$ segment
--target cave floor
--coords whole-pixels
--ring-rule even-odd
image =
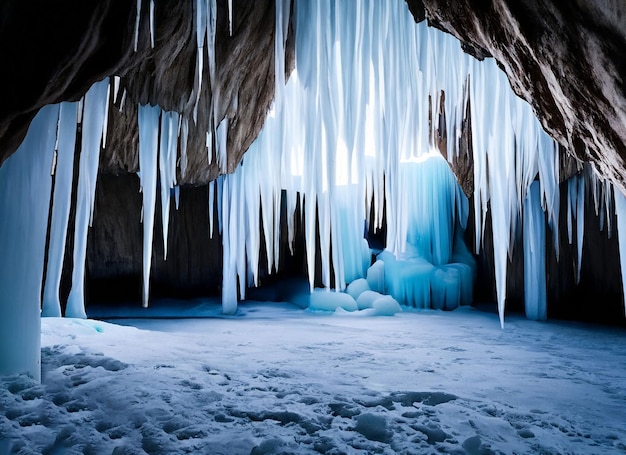
[[[113,322],[52,318],[42,320],[42,384],[35,384],[26,377],[4,377],[0,382],[0,453],[232,454],[293,453],[625,453],[626,446],[626,333],[624,329],[560,322],[539,323],[509,316],[503,331],[496,315],[465,307],[452,312],[407,311],[390,318],[313,313],[293,305],[252,302],[241,306],[237,316],[181,319],[118,319]]]

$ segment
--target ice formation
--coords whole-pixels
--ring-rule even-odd
[[[74,164],[74,157],[78,109],[78,103],[62,103],[60,107],[59,118],[55,148],[56,157],[54,175],[54,189],[48,253],[47,269],[42,304],[42,316],[61,317],[61,307],[59,293],[70,211]]]
[[[545,251],[546,241],[544,213],[541,208],[541,198],[538,180],[532,184],[525,201],[523,215],[524,259],[524,299],[526,316],[530,319],[545,320],[547,315],[546,298],[546,282]]]
[[[28,373],[36,379],[40,378],[40,305],[52,178],[49,173],[54,159],[55,141],[59,116],[59,105],[53,105],[42,108],[32,122],[28,133],[20,147],[0,168],[0,267],[0,374]]]
[[[66,317],[86,317],[84,301],[84,280],[88,229],[92,222],[99,158],[108,116],[109,90],[109,80],[105,79],[93,85],[85,95],[83,105],[81,150],[79,163],[76,208],[76,221],[74,229],[74,246],[72,280],[72,287],[68,299],[66,309]]]
[[[493,234],[496,284],[500,321],[504,322],[507,267],[518,226],[523,226],[527,315],[532,318],[545,319],[545,218],[552,229],[554,247],[558,256],[559,168],[557,144],[542,130],[529,105],[514,95],[506,77],[491,58],[480,62],[465,54],[456,38],[414,21],[403,0],[324,3],[310,0],[291,1],[276,0],[275,101],[263,129],[234,174],[222,176],[209,185],[209,234],[221,234],[223,249],[223,312],[234,313],[248,286],[259,285],[260,257],[266,258],[266,270],[278,271],[280,235],[294,246],[296,217],[301,217],[304,228],[309,284],[314,308],[340,307],[349,310],[374,308],[379,301],[381,313],[393,312],[396,301],[413,307],[449,309],[471,301],[474,275],[472,255],[462,240],[470,212],[468,202],[438,150],[437,137],[446,139],[445,157],[452,161],[459,153],[463,117],[470,112],[474,173],[474,250],[479,251],[490,209]],[[42,108],[19,151],[0,168],[1,284],[0,307],[4,316],[17,311],[14,302],[28,302],[30,312],[39,303],[51,185],[50,168],[55,161],[50,238],[42,314],[60,315],[59,287],[73,178],[78,180],[72,286],[65,315],[84,317],[84,274],[87,233],[92,220],[99,152],[105,145],[110,92],[118,99],[120,79],[98,81],[80,102]],[[196,82],[189,103],[196,106],[188,116],[149,105],[138,108],[140,170],[144,243],[142,305],[148,305],[155,210],[159,187],[164,248],[167,252],[170,195],[177,197],[176,174],[186,175],[189,122],[196,121],[201,90],[209,90],[216,76],[215,43],[217,8],[215,0],[195,0],[194,30],[197,47]],[[578,276],[582,259],[585,195],[593,194],[596,211],[611,233],[611,215],[616,208],[621,257],[626,256],[626,203],[621,193],[589,172],[568,182],[567,220],[570,244],[576,239]],[[222,172],[227,169],[228,118],[220,119],[215,108],[220,93],[211,94],[211,122],[205,138],[209,163],[215,158]],[[372,266],[372,253],[364,236],[366,226],[382,227],[386,223],[386,246]],[[290,14],[295,24],[296,67],[286,83],[284,55]],[[317,247],[321,253],[321,281],[326,290],[314,290]],[[80,157],[73,157],[76,122],[82,126]],[[3,341],[0,347],[15,342],[14,328],[0,331]],[[151,45],[155,38],[153,1],[149,4]],[[287,207],[287,232],[279,231],[282,206]],[[138,0],[134,47],[138,46],[141,4]],[[21,312],[0,319],[5,326],[25,316]],[[209,83],[203,82],[203,64],[207,61]],[[228,2],[229,29],[232,34],[232,4]],[[72,176],[74,159],[79,159],[78,175]],[[124,88],[119,106],[122,110],[127,95]],[[38,323],[30,319],[23,326],[35,328]],[[352,293],[341,293],[352,282]]]

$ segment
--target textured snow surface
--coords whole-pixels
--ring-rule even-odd
[[[0,453],[258,454],[263,453],[625,453],[626,371],[626,333],[622,330],[568,323],[540,323],[509,315],[503,332],[495,316],[465,307],[451,312],[404,312],[393,317],[377,318],[317,314],[287,304],[243,303],[233,318],[118,320],[138,327],[126,327],[93,320],[47,318],[42,321],[42,383],[38,385],[23,377],[4,377],[0,383]],[[199,314],[220,314],[220,303],[190,302]]]

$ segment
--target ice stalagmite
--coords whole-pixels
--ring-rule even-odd
[[[82,125],[82,136],[77,189],[75,232],[73,262],[72,285],[66,308],[66,317],[86,317],[84,302],[84,282],[87,239],[88,229],[92,218],[98,169],[99,158],[102,142],[102,135],[105,122],[105,117],[108,113],[108,106],[109,80],[105,79],[93,85],[84,97]]]
[[[18,149],[0,168],[0,267],[0,353],[0,375],[25,373],[39,381],[41,372],[40,327],[40,308],[42,280],[51,188],[50,170],[53,159],[59,109],[59,105],[51,105],[41,109],[32,122],[24,140]]]
[[[77,113],[78,103],[61,103],[60,108],[59,123],[57,137],[57,156],[54,180],[54,189],[48,251],[48,257],[42,307],[42,316],[55,317],[61,317],[61,307],[59,299],[59,289],[61,278],[70,210],[74,165],[74,154],[75,150]]]
[[[161,111],[158,106],[140,105],[138,109],[139,141],[139,163],[143,206],[142,204],[143,222],[143,282],[142,305],[147,308],[149,300],[149,289],[152,253],[154,221],[157,189],[157,176],[159,128],[159,119]]]

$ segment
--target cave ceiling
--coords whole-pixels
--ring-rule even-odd
[[[124,110],[111,109],[108,145],[101,157],[101,171],[110,173],[137,172],[137,128],[135,123],[137,103],[149,103],[190,115],[193,108],[195,45],[193,25],[193,1],[157,0],[155,11],[155,46],[151,48],[147,0],[143,0],[137,52],[134,48],[136,3],[125,0],[104,0],[94,3],[77,0],[63,0],[58,2],[6,0],[0,4],[0,53],[3,69],[0,74],[0,164],[18,147],[35,112],[48,103],[80,99],[92,83],[108,76],[121,76],[121,88],[127,92]],[[406,0],[415,18],[459,37],[465,50],[479,58],[494,57],[508,76],[514,91],[531,104],[546,130],[568,150],[582,160],[594,162],[599,173],[623,185],[626,180],[626,4],[618,0],[561,2],[556,0]],[[233,1],[234,19],[232,37],[228,31],[227,2],[219,0],[216,41],[217,76],[211,91],[218,94],[217,117],[229,117],[228,162],[226,171],[232,172],[261,128],[274,94],[274,0]],[[205,183],[218,176],[217,166],[209,164],[203,149],[205,136],[194,132],[206,131],[211,114],[206,107],[198,112],[198,123],[190,128],[189,171],[181,182],[192,185]],[[286,48],[287,74],[293,67],[293,32],[291,28]]]

